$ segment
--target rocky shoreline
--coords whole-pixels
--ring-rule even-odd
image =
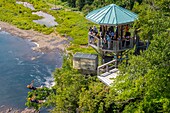
[[[62,51],[64,51],[68,42],[67,38],[61,36],[56,34],[57,33],[52,33],[48,35],[43,34],[33,30],[24,30],[20,29],[15,26],[11,25],[11,24],[0,21],[0,26],[1,30],[0,31],[5,31],[11,33],[13,35],[18,36],[22,38],[30,40],[30,41],[38,44],[39,46],[33,48],[33,50],[41,52],[48,52],[52,51],[56,49],[58,49]]]
[[[35,43],[36,46],[32,48],[34,51],[41,52],[47,52],[56,51],[54,50],[58,49],[62,51],[65,51],[65,49],[69,43],[69,39],[65,38],[64,36],[60,36],[57,32],[54,32],[48,35],[43,34],[33,30],[24,30],[20,29],[15,26],[5,22],[0,21],[0,31],[4,31],[9,33],[15,36],[26,39],[34,43]],[[29,108],[21,109],[13,108],[9,106],[0,106],[0,113],[40,113],[40,111],[36,111],[35,109],[27,109]],[[28,3],[22,3],[27,6]],[[30,3],[29,5],[31,5]],[[33,8],[32,10],[34,10]]]
[[[6,108],[5,106],[0,108],[0,113],[40,113],[40,112],[34,109],[25,108],[24,110],[19,109],[21,110],[13,108]]]
[[[41,33],[31,30],[22,30],[14,26],[7,23],[3,22],[0,21],[0,31],[3,31],[8,32],[13,35],[16,36],[18,36],[22,38],[26,39],[34,43],[35,43],[36,46],[32,48],[34,50],[40,52],[48,52],[55,51],[57,49],[64,51],[69,40],[64,37],[59,36],[61,35],[55,35],[57,34],[53,33],[49,35],[45,35]],[[4,105],[0,106],[0,113],[39,113],[39,111],[37,111],[34,109],[29,109],[27,108],[23,109],[13,108],[9,106],[2,106]]]

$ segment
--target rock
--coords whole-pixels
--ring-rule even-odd
[[[51,10],[59,10],[63,9],[59,7],[57,8],[51,8]]]
[[[40,112],[34,109],[30,109],[26,108],[20,113],[40,113]]]
[[[0,113],[40,113],[40,112],[34,109],[30,109],[26,108],[23,110],[21,110],[13,108],[3,108],[5,109],[0,109]]]
[[[6,111],[6,113],[10,113],[12,110],[12,108],[8,108]]]
[[[21,111],[18,110],[14,111],[14,113],[21,113],[19,112]]]

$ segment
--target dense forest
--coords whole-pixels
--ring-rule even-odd
[[[114,3],[132,10],[137,13],[138,13],[139,17],[138,21],[135,22],[133,26],[138,29],[138,33],[141,39],[150,39],[150,46],[146,51],[142,52],[137,56],[133,55],[133,49],[129,54],[129,64],[127,67],[123,62],[119,68],[121,73],[119,77],[116,78],[113,87],[108,87],[101,83],[94,77],[85,78],[85,77],[78,74],[76,70],[72,69],[72,64],[70,60],[65,61],[62,69],[56,69],[55,73],[55,77],[56,83],[55,87],[57,94],[50,96],[49,101],[50,105],[55,105],[53,112],[73,112],[80,111],[78,112],[97,113],[103,113],[122,112],[126,113],[131,112],[144,112],[148,113],[155,112],[170,112],[170,71],[170,32],[168,35],[168,30],[170,27],[170,0],[144,0],[140,1],[128,0],[120,0],[122,1],[110,0],[65,0],[71,7],[75,7],[81,10],[91,10],[90,8],[94,9],[98,7],[104,6],[107,4]]]
[[[68,3],[70,7],[74,7],[85,12],[100,7],[104,6],[107,4],[114,3],[138,13],[139,17],[138,21],[134,22],[134,27],[137,28],[141,39],[150,39],[150,45],[148,49],[137,56],[133,55],[131,50],[130,54],[129,63],[127,67],[123,62],[119,68],[121,71],[121,75],[115,79],[114,85],[110,88],[101,83],[94,77],[85,78],[85,77],[80,75],[72,68],[72,64],[70,60],[65,61],[62,69],[58,69],[54,72],[55,76],[56,84],[54,88],[56,89],[57,95],[50,95],[48,103],[55,106],[52,112],[75,112],[75,111],[91,113],[100,113],[123,112],[148,112],[146,113],[155,112],[170,112],[170,95],[169,97],[170,89],[170,49],[170,36],[168,33],[168,28],[170,28],[170,1],[166,0],[159,1],[159,0],[136,1],[130,0],[123,0],[119,1],[113,0],[67,0],[63,1]]]
[[[21,0],[31,2],[34,4],[41,2],[40,5],[37,5],[38,10],[42,9],[58,18],[56,19],[60,25],[56,27],[56,31],[73,37],[74,40],[71,46],[68,50],[75,50],[71,52],[81,51],[92,52],[84,49],[79,50],[80,44],[87,44],[87,35],[88,27],[92,24],[83,18],[90,11],[104,6],[113,3],[133,11],[139,15],[138,20],[134,22],[133,27],[137,29],[140,37],[143,40],[149,39],[150,45],[146,51],[140,53],[140,55],[134,55],[134,50],[129,51],[129,56],[128,67],[123,61],[119,67],[120,75],[114,81],[114,85],[111,87],[106,86],[98,80],[96,76],[86,76],[82,75],[72,67],[72,60],[71,56],[64,57],[64,62],[62,68],[55,70],[54,75],[55,81],[56,83],[51,92],[46,99],[47,100],[44,104],[38,105],[33,105],[27,102],[27,106],[33,106],[38,109],[43,106],[52,106],[52,112],[57,113],[63,112],[64,113],[73,113],[77,112],[84,113],[115,113],[113,112],[134,113],[154,113],[161,112],[170,113],[170,41],[170,0],[60,0],[51,0],[47,1],[35,0]],[[0,17],[0,21],[5,21],[17,25],[21,28],[28,24],[29,29],[39,29],[39,31],[45,31],[48,29],[51,33],[53,28],[47,28],[33,24],[29,27],[30,20],[25,20],[28,18],[21,18],[25,16],[31,19],[39,17],[30,14],[30,9],[28,13],[14,13],[7,5],[5,10],[1,8],[5,4],[0,2],[0,10],[14,18],[6,19],[4,15]],[[52,4],[62,5],[73,10],[69,11],[62,10],[60,11],[50,11],[43,8],[48,6],[42,4],[47,4],[48,2]],[[19,5],[20,11],[24,12],[26,9]],[[15,5],[10,4],[9,0],[5,0],[14,9]],[[22,20],[21,23],[17,21],[16,17]],[[1,16],[4,14],[0,12]]]
[[[142,2],[142,0],[60,0],[63,2],[67,2],[70,7],[77,8],[77,9],[86,13],[94,9],[99,8],[103,6],[105,6],[109,4],[112,4],[113,3],[125,8],[132,10],[135,3],[141,4]]]

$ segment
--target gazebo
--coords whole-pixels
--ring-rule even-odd
[[[114,77],[118,76],[118,71],[117,66],[118,68],[118,62],[124,59],[127,61],[128,56],[127,55],[125,51],[130,49],[134,47],[134,37],[131,37],[130,35],[127,37],[123,34],[125,31],[130,33],[128,30],[127,25],[134,22],[138,17],[137,14],[134,13],[126,9],[121,7],[114,4],[109,4],[111,5],[108,5],[99,9],[93,11],[87,14],[86,19],[87,19],[95,23],[100,25],[100,31],[102,34],[102,36],[93,35],[89,34],[88,45],[90,45],[92,47],[101,55],[102,59],[102,65],[98,66],[97,71],[98,78],[104,83],[109,86],[113,83],[113,79],[111,78],[116,78]],[[111,30],[114,31],[114,37],[112,37],[110,45],[106,46],[107,45],[103,43],[105,39],[106,44],[106,36],[108,36],[108,34],[107,30]],[[107,29],[112,26],[116,28],[116,30],[112,29]],[[92,36],[94,39],[94,41],[92,43],[91,38]],[[124,27],[126,26],[126,28],[124,31]],[[126,56],[125,57],[125,58],[122,57]],[[109,58],[110,56],[110,60]]]
[[[93,11],[87,14],[86,19],[90,20],[91,21],[100,25],[102,31],[100,31],[105,37],[106,33],[106,32],[109,26],[113,26],[116,27],[116,33],[115,31],[116,37],[116,39],[111,41],[113,42],[111,48],[109,48],[103,47],[101,39],[94,36],[95,39],[97,40],[95,44],[93,43],[94,44],[89,43],[89,45],[90,45],[94,48],[99,52],[104,51],[118,53],[127,49],[132,48],[133,48],[133,43],[134,43],[132,38],[131,38],[127,40],[123,40],[123,26],[133,22],[138,18],[137,14],[134,13],[126,9],[121,7],[114,4],[109,4],[111,5],[108,5],[99,9]],[[126,46],[126,44],[124,43],[128,42],[128,44],[130,40],[130,45]],[[119,40],[118,42],[117,38],[120,37],[122,40],[123,41]]]
[[[95,40],[95,42],[94,43],[90,43],[90,38],[88,44],[94,48],[99,53],[104,57],[107,56],[106,53],[111,53],[115,54],[116,59],[118,60],[117,58],[119,54],[122,54],[122,52],[128,49],[130,49],[134,47],[134,38],[131,37],[127,39],[123,38],[125,30],[123,30],[125,26],[127,27],[128,24],[133,22],[138,18],[137,14],[134,13],[126,9],[121,7],[114,4],[109,4],[111,5],[108,5],[99,9],[93,11],[87,14],[86,19],[90,20],[91,21],[100,25],[101,31],[104,36],[103,37],[99,37],[93,36]],[[115,39],[112,39],[110,48],[107,48],[107,46],[103,44],[102,44],[104,39],[102,38],[106,36],[106,32],[110,26],[116,27],[116,31],[114,31],[116,36]],[[119,38],[121,39],[118,39]]]

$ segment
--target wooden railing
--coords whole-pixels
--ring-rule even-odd
[[[88,37],[88,45],[91,45],[89,44],[96,46],[98,51],[100,47],[100,40],[97,36],[93,35],[92,34],[93,38],[94,39],[90,39],[90,37]]]
[[[129,48],[133,48],[134,43],[133,45],[133,40],[131,37],[130,39],[116,40],[112,40],[111,43],[112,44],[111,47],[112,47],[111,50],[118,51]]]
[[[92,46],[96,47],[97,50],[101,49],[104,50],[113,50],[115,52],[123,50],[130,48],[133,48],[134,44],[134,42],[133,38],[118,40],[111,40],[111,44],[109,49],[107,46],[107,44],[105,44],[103,39],[101,38],[99,38],[93,35],[93,39],[90,39],[90,36],[88,39],[88,44]]]
[[[112,60],[112,61],[106,63],[100,66],[98,66],[97,71],[97,75],[100,76],[102,71],[104,74],[105,72],[109,72],[109,70],[115,68],[117,65],[117,61],[116,60]]]

